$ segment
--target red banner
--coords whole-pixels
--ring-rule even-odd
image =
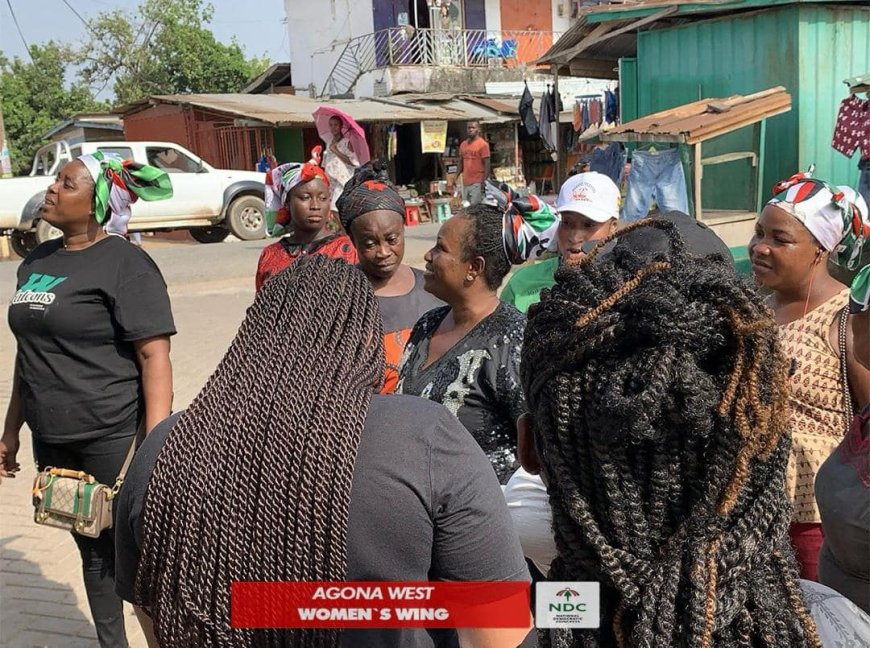
[[[529,582],[235,582],[231,590],[231,623],[233,628],[340,628],[349,629],[372,628],[525,628],[530,622]]]

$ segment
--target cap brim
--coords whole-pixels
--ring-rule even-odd
[[[618,218],[618,212],[615,214],[588,202],[574,202],[561,206],[556,206],[555,211],[560,214],[567,212],[578,213],[598,223],[603,223]]]

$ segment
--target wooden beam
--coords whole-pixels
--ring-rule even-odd
[[[693,146],[694,152],[693,174],[694,178],[694,197],[695,216],[696,220],[701,220],[703,216],[702,201],[702,183],[703,175],[702,152],[702,144],[699,142]]]
[[[556,62],[568,63],[572,58],[594,45],[617,36],[640,28],[674,14],[678,11],[678,7],[669,7],[659,12],[636,21],[631,22],[623,26],[616,29],[608,29],[601,31],[597,28],[603,25],[607,26],[607,23],[603,23],[591,31],[580,43],[564,52],[557,54],[554,58]]]
[[[618,79],[618,61],[614,60],[580,59],[576,59],[569,64],[568,71],[571,76],[587,77],[609,79]]]

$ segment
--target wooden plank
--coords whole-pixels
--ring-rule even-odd
[[[755,101],[787,91],[782,85],[752,94],[734,98],[723,101],[716,101],[708,104],[708,111],[716,113],[728,112],[732,108],[736,106]]]
[[[703,175],[702,152],[702,144],[699,142],[693,146],[694,160],[693,169],[695,213],[695,218],[700,221],[703,217],[702,198],[702,183]]]
[[[612,79],[618,79],[618,61],[614,60],[576,59],[569,64],[568,71],[572,76]]]
[[[553,57],[553,62],[560,63],[566,63],[576,56],[594,45],[617,36],[640,28],[677,13],[678,7],[668,7],[656,13],[636,21],[631,22],[613,30],[613,27],[617,22],[599,23],[582,41],[573,47]],[[606,26],[605,30],[598,30],[602,26]]]
[[[721,164],[744,159],[752,159],[752,166],[755,167],[757,163],[757,157],[755,152],[750,151],[748,152],[737,152],[720,155],[702,159],[701,162],[704,166]]]
[[[766,141],[766,119],[762,119],[757,126],[759,138],[758,152],[757,179],[757,191],[756,210],[759,214],[762,209],[764,188],[762,184],[764,169]]]
[[[611,131],[602,132],[599,136],[602,141],[637,142],[649,142],[654,143],[658,142],[667,143],[686,143],[686,136],[682,134],[654,134],[638,132],[625,132],[615,133]]]
[[[763,111],[754,111],[738,114],[736,118],[712,122],[690,131],[689,139],[690,143],[703,141],[750,125],[767,118],[790,111],[791,105],[790,101],[776,106],[771,106]],[[734,113],[723,113],[728,116]]]

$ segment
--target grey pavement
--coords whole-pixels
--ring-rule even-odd
[[[63,532],[34,525],[30,492],[35,473],[29,432],[24,428],[19,458],[22,469],[16,478],[0,483],[0,646],[11,648],[95,648],[97,644],[82,582],[80,558],[72,538]],[[230,242],[208,245],[146,241],[145,246],[160,267],[169,287],[178,334],[173,340],[172,359],[174,370],[176,408],[186,407],[208,378],[228,347],[253,297],[254,273],[259,252],[266,242]],[[0,301],[5,323],[0,327],[0,415],[5,415],[11,383],[15,343],[5,321],[5,312],[14,290],[17,261],[0,262]],[[406,229],[406,263],[421,266],[423,254],[431,245],[439,226],[428,224]],[[145,648],[145,642],[131,609],[127,609],[127,629],[132,648]]]

